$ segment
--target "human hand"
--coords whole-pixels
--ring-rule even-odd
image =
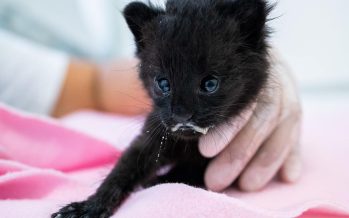
[[[300,177],[301,171],[301,160],[299,150],[299,141],[301,118],[301,108],[295,83],[287,69],[279,62],[273,60],[271,74],[267,87],[257,101],[239,116],[216,128],[200,139],[199,148],[202,155],[213,159],[210,163],[205,173],[205,183],[208,189],[220,192],[238,180],[238,186],[245,191],[255,191],[261,189],[279,173],[281,180],[285,182],[294,182]]]

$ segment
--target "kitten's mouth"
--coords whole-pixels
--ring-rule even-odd
[[[170,131],[174,132],[178,132],[185,133],[192,132],[193,134],[198,133],[202,133],[200,134],[206,135],[209,130],[212,127],[209,127],[203,128],[195,125],[191,123],[187,123],[183,124],[184,123],[179,123],[170,129],[172,130]]]

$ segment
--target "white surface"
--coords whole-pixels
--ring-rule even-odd
[[[271,23],[275,31],[272,41],[285,57],[301,84],[302,88],[307,89],[321,88],[326,89],[345,89],[349,90],[349,69],[348,65],[349,57],[349,13],[348,15],[349,4],[349,0],[279,0],[276,9],[271,16],[282,16]]]

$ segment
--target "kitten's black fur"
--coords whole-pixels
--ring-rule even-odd
[[[164,182],[181,182],[191,185],[199,186],[203,185],[203,174],[209,160],[200,155],[198,149],[198,139],[202,133],[193,130],[192,126],[183,126],[176,131],[172,129],[178,123],[191,123],[203,128],[216,126],[227,121],[231,117],[236,116],[254,100],[265,84],[268,77],[268,45],[266,41],[268,34],[266,24],[267,16],[271,9],[265,0],[168,0],[164,9],[139,2],[130,3],[124,10],[124,15],[129,26],[134,35],[137,46],[137,54],[141,62],[139,67],[140,77],[154,104],[153,110],[149,115],[144,125],[142,133],[135,139],[94,195],[90,196],[86,201],[70,204],[51,216],[57,218],[79,217],[88,218],[105,218],[110,216],[120,205],[123,199],[139,185],[148,186]],[[206,83],[211,77],[219,85],[215,91],[209,93],[202,90]],[[170,163],[173,167],[168,174],[161,176],[156,176],[157,169]],[[165,79],[166,92],[159,87],[159,81]],[[207,83],[211,87],[215,84]]]

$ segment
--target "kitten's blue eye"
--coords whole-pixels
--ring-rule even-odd
[[[218,89],[219,83],[218,79],[212,76],[207,76],[209,77],[204,78],[201,83],[201,90],[206,93],[212,93],[216,91]]]
[[[164,94],[168,94],[169,93],[171,89],[170,88],[170,84],[168,80],[163,78],[164,79],[161,79],[157,80],[157,83],[159,88]]]

